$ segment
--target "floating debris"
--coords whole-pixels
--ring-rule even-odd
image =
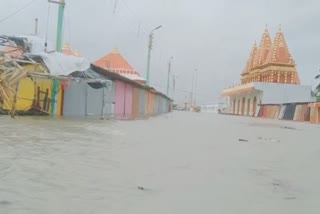
[[[278,182],[273,182],[272,185],[275,186],[280,186],[282,184]]]
[[[268,138],[258,137],[258,140],[261,140],[273,142],[280,142],[280,140],[275,138]]]
[[[145,188],[141,186],[138,186],[138,189],[141,190],[145,190]]]
[[[283,199],[288,200],[295,200],[297,198],[295,197],[286,197]]]
[[[3,201],[0,201],[0,205],[10,205],[12,203],[10,202],[5,200],[1,200]]]
[[[244,139],[239,139],[240,142],[248,142],[248,140]]]
[[[0,99],[1,107],[4,105],[10,106],[9,108],[11,109],[10,113],[12,117],[14,117],[16,112],[17,92],[19,85],[20,80],[28,75],[28,71],[19,65],[15,59],[13,59],[9,56],[2,53],[0,55]]]
[[[292,130],[298,130],[296,128],[292,127],[285,126],[280,128]]]

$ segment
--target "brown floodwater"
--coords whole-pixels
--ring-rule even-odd
[[[320,126],[303,123],[299,123],[201,113],[175,112],[147,120],[127,121],[53,119],[43,118],[19,117],[15,121],[5,116],[0,118],[0,214],[52,214],[63,213],[74,214],[137,213],[182,214],[207,213],[240,214],[301,213],[316,214],[320,213],[320,173],[319,169],[320,155]]]

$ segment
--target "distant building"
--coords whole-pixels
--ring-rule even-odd
[[[80,56],[80,51],[75,50],[75,51],[71,49],[70,45],[69,43],[65,43],[62,49],[62,53],[66,54],[67,55]]]
[[[144,84],[145,84],[145,79],[140,76],[140,75],[127,61],[119,52],[118,49],[115,48],[112,52],[102,57],[94,62],[96,66],[100,67],[112,72],[117,73],[139,83]]]
[[[227,105],[224,103],[216,103],[214,104],[210,104],[202,105],[200,106],[201,112],[212,113],[226,112],[224,111],[227,109]]]
[[[263,34],[259,47],[255,43],[251,51],[245,67],[241,75],[241,84],[223,90],[223,95],[229,98],[230,113],[241,115],[253,115],[257,110],[258,104],[279,104],[290,103],[307,102],[311,101],[311,86],[301,86],[299,77],[295,63],[288,49],[282,30],[280,28],[272,42],[268,29],[266,28]]]

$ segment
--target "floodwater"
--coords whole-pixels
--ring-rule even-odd
[[[203,213],[240,214],[263,214],[278,213],[299,214],[303,213],[320,214],[320,140],[320,126],[308,124],[209,114],[176,112],[148,120],[132,121],[64,120],[25,118],[21,117],[15,120],[5,117],[0,117],[0,214],[30,214],[104,214],[108,213],[153,214],[188,214]]]

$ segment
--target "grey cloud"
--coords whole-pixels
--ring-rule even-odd
[[[202,103],[214,102],[218,99],[223,88],[239,81],[240,75],[250,51],[252,45],[255,40],[259,42],[266,23],[273,36],[281,23],[290,50],[297,64],[297,68],[303,84],[309,84],[319,67],[318,58],[320,51],[318,39],[320,37],[318,28],[320,20],[318,10],[320,3],[315,0],[304,1],[292,0],[262,0],[258,1],[250,0],[201,0],[197,1],[185,0],[120,0],[115,15],[113,12],[114,0],[95,0],[91,1],[75,0],[66,0],[67,6],[65,21],[65,40],[69,41],[74,49],[79,49],[83,55],[93,60],[111,51],[116,45],[130,63],[143,75],[145,75],[148,32],[160,24],[164,27],[155,33],[154,48],[152,55],[152,66],[151,81],[165,92],[167,63],[169,58],[173,56],[173,71],[179,75],[176,94],[179,101],[183,101],[188,94],[184,91],[191,90],[191,79],[194,68],[198,68],[199,75],[198,80],[197,100]],[[27,34],[33,32],[33,19],[37,16],[40,20],[40,32],[43,37],[46,33],[46,24],[48,5],[46,0],[38,0],[36,3],[12,18],[0,24],[2,34]],[[0,18],[29,1],[24,0],[3,1],[0,10]],[[57,6],[52,5],[50,12],[49,39],[55,40]],[[140,22],[142,27],[138,38],[138,27]]]

